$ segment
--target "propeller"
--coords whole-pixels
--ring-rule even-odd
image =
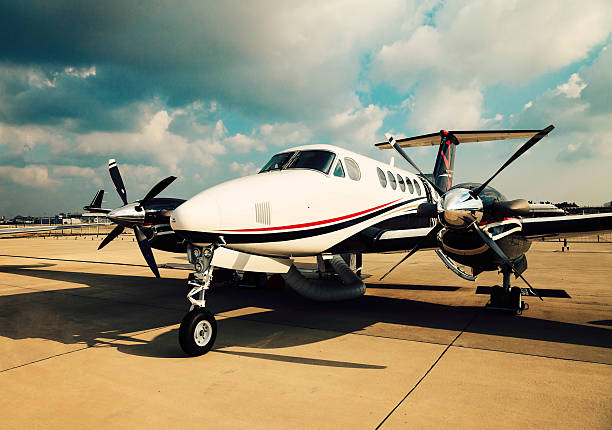
[[[159,278],[160,276],[151,247],[147,238],[141,228],[146,216],[146,211],[143,206],[159,194],[175,180],[176,176],[170,176],[160,181],[146,194],[144,198],[133,203],[129,204],[127,198],[127,194],[116,160],[110,158],[109,163],[109,172],[114,185],[124,205],[121,207],[111,211],[110,210],[106,217],[118,225],[104,238],[98,248],[101,249],[121,234],[125,228],[132,228],[142,254],[144,258],[154,275]],[[95,201],[99,198],[96,195]]]
[[[516,269],[509,259],[492,239],[477,226],[482,219],[485,209],[491,213],[502,215],[519,215],[523,216],[529,214],[529,205],[526,200],[498,201],[484,207],[483,203],[479,196],[486,187],[497,175],[554,129],[554,125],[549,125],[532,137],[524,144],[488,179],[475,190],[457,188],[444,192],[425,176],[419,168],[401,148],[390,134],[384,134],[390,145],[429,182],[442,198],[437,205],[429,202],[420,204],[417,209],[417,214],[429,218],[438,218],[440,222],[422,239],[416,244],[408,254],[404,257],[384,275],[379,279],[382,280],[397,267],[427,243],[436,238],[439,231],[445,227],[456,229],[467,229],[473,226],[474,230],[483,240],[504,262],[519,277],[528,285],[533,294],[541,298],[528,282]]]

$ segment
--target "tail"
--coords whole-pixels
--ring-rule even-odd
[[[92,212],[110,212],[110,210],[101,208],[102,202],[103,200],[104,190],[99,190],[96,194],[92,201],[89,205],[83,207],[84,210]]]
[[[445,130],[441,130],[440,135],[441,139],[438,153],[433,172],[434,182],[441,190],[446,191],[452,187],[454,172],[454,167],[456,147],[459,143],[456,137],[452,134]]]

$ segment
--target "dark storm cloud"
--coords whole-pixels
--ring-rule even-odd
[[[302,115],[317,115],[311,107],[322,104],[346,103],[352,93],[344,91],[356,77],[358,55],[339,58],[327,55],[327,40],[318,46],[309,40],[310,34],[297,34],[292,41],[291,21],[301,19],[300,8],[287,12],[286,4],[188,1],[179,3],[131,1],[84,2],[55,0],[51,1],[0,1],[0,25],[4,35],[0,40],[0,62],[36,67],[48,74],[69,67],[96,67],[99,75],[81,82],[61,82],[45,91],[20,93],[21,97],[9,98],[5,119],[16,123],[50,121],[66,118],[83,118],[82,127],[94,126],[87,123],[88,114],[97,115],[96,102],[103,109],[127,104],[136,99],[145,101],[158,98],[171,107],[183,106],[197,100],[219,100],[224,106],[232,106],[256,116],[296,117]],[[102,119],[101,127],[121,129],[125,124],[112,116]],[[317,28],[308,22],[307,33]],[[309,65],[305,67],[297,63],[303,60]],[[66,101],[67,106],[61,106],[60,100]]]
[[[30,124],[47,125],[62,125],[68,130],[79,132],[86,132],[91,130],[120,131],[132,130],[137,124],[137,117],[140,112],[137,106],[142,101],[151,99],[151,82],[130,71],[111,66],[95,69],[95,75],[83,77],[77,75],[78,71],[68,72],[55,66],[25,67],[7,63],[0,65],[0,94],[3,100],[0,106],[0,122],[18,125]],[[81,74],[88,69],[81,69]]]

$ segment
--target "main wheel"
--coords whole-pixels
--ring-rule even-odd
[[[181,347],[185,353],[191,356],[199,356],[208,352],[212,347],[216,339],[217,329],[216,321],[213,314],[202,308],[196,308],[186,314],[181,323],[179,330],[179,342]]]

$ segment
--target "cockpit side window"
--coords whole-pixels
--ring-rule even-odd
[[[345,173],[341,162],[339,159],[334,170],[333,175],[339,177],[345,177]]]
[[[259,173],[262,173],[275,170],[281,170],[284,166],[291,158],[296,152],[283,152],[285,153],[280,153],[273,156],[260,171]]]
[[[344,158],[344,159],[348,175],[351,179],[356,181],[360,180],[361,176],[361,172],[359,166],[356,161],[351,158],[347,157]]]
[[[306,150],[302,151],[299,151],[295,157],[290,162],[285,169],[311,169],[319,171],[323,173],[328,174],[335,158],[335,154],[329,151],[323,150]]]

